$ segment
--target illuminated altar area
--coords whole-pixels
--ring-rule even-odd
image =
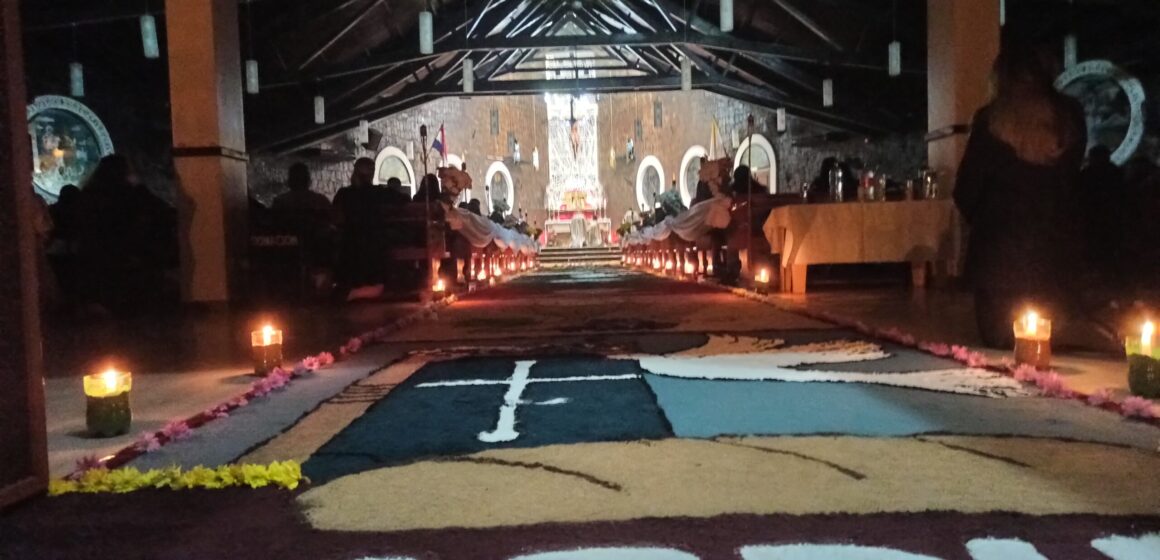
[[[590,95],[547,94],[549,183],[545,197],[548,215],[545,225],[549,246],[566,247],[604,246],[610,242],[611,223],[605,214],[606,202],[602,186],[599,181],[597,147],[597,120],[598,108],[595,97]]]

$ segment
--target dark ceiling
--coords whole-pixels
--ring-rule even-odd
[[[474,62],[475,95],[504,95],[552,91],[612,92],[679,89],[681,57],[689,57],[693,70],[693,86],[767,107],[785,107],[791,113],[836,128],[867,134],[926,129],[925,0],[735,0],[735,31],[724,34],[718,29],[718,0],[313,0],[240,0],[242,56],[259,60],[263,86],[260,95],[247,97],[246,116],[250,150],[288,151],[317,142],[355,126],[441,97],[462,96],[462,63],[469,58]],[[1072,29],[1081,37],[1081,53],[1085,58],[1099,55],[1153,68],[1160,18],[1160,0],[1008,0],[1008,31],[1051,41]],[[163,16],[161,0],[23,0],[29,42],[40,36],[102,26],[104,21],[127,28],[120,36],[132,49],[136,36],[122,18],[147,11]],[[418,14],[428,4],[435,13],[435,53],[421,56],[418,50]],[[894,79],[886,73],[887,46],[892,39],[902,42],[904,72]],[[546,80],[545,68],[550,62],[556,68],[582,67],[592,74],[579,78]],[[326,98],[327,123],[314,125],[311,99],[317,94]],[[822,107],[822,78],[834,79],[836,106]],[[105,38],[100,48],[116,48],[116,40]]]

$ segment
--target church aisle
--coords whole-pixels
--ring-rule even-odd
[[[1160,557],[1160,491],[1151,481],[1160,466],[1160,428],[1075,402],[1046,398],[1035,388],[993,371],[971,367],[705,287],[609,268],[576,268],[536,272],[475,293],[440,311],[438,317],[393,333],[384,347],[358,358],[371,371],[235,459],[243,463],[298,460],[310,482],[295,490],[149,490],[126,494],[73,494],[34,503],[0,517],[0,531],[13,558],[134,557],[134,551],[151,550],[150,558],[498,559],[549,560],[832,559],[1057,559],[1109,557],[1118,560]],[[181,461],[210,456],[205,439],[177,442],[170,458]],[[40,537],[64,532],[75,537],[65,540]],[[104,511],[99,522],[82,512]]]

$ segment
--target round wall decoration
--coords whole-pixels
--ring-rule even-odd
[[[112,153],[114,149],[109,133],[97,115],[84,104],[68,96],[38,96],[27,108],[28,127],[33,157],[33,181],[36,192],[49,201],[55,201],[62,187],[69,184],[81,186],[95,168],[101,158]]]
[[[1058,77],[1055,86],[1062,92],[1079,100],[1084,108],[1088,131],[1088,148],[1103,145],[1113,152],[1111,158],[1114,163],[1122,164],[1129,160],[1140,145],[1145,126],[1144,106],[1145,92],[1141,82],[1107,60],[1091,60],[1073,66]]]

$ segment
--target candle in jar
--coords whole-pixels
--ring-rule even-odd
[[[446,287],[444,280],[440,278],[433,284],[432,291],[437,294],[445,293]]]
[[[1041,316],[1036,311],[1029,311],[1014,322],[1015,348],[1015,362],[1020,365],[1030,365],[1038,369],[1045,369],[1050,366],[1051,358],[1051,321]]]
[[[696,270],[694,263],[690,261],[686,261],[684,268],[685,275],[691,275],[695,274]]]
[[[86,396],[86,424],[89,434],[95,437],[111,437],[128,433],[131,425],[132,415],[129,397],[132,386],[132,377],[130,372],[123,372],[111,367],[102,372],[85,376],[83,380],[84,392]]]
[[[766,268],[761,268],[755,276],[755,288],[758,293],[767,293],[770,276],[769,270]]]
[[[1146,321],[1141,328],[1141,333],[1139,337],[1129,337],[1126,342],[1126,350],[1129,368],[1128,384],[1130,390],[1133,394],[1147,398],[1160,398],[1160,362],[1157,358],[1154,345],[1155,325],[1150,321]]]
[[[251,338],[254,367],[254,374],[261,376],[267,375],[272,369],[281,365],[283,355],[283,334],[281,330],[275,328],[268,324],[258,330],[252,331]]]

